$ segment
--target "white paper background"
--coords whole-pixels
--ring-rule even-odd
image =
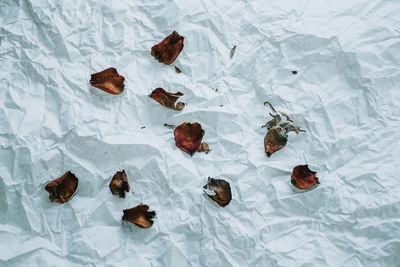
[[[400,139],[400,0],[282,1],[110,1],[34,1],[1,0],[0,8],[0,266],[386,266],[400,266],[400,181],[399,177]],[[308,130],[306,134],[290,134],[287,146],[268,159],[263,151],[263,139],[267,129],[260,128],[269,118],[267,108],[262,105],[268,99],[277,109],[291,114],[298,125]],[[163,122],[177,125],[186,121],[201,123],[213,152],[196,154],[191,158],[175,147],[172,130],[163,127]],[[184,73],[176,74],[173,67],[160,64],[150,56],[150,48],[174,30],[185,37],[184,49],[175,63]],[[71,201],[63,205],[50,202],[43,185],[70,169],[79,179],[79,191]],[[90,74],[114,66],[126,79],[126,91],[118,96],[109,95],[89,85]],[[204,196],[201,189],[209,176],[223,178],[231,183],[233,199],[228,207],[221,208]],[[321,185],[313,191],[297,194],[291,187],[290,176],[293,166],[306,163],[319,174]],[[142,202],[158,213],[153,227],[145,230],[121,222],[122,210]],[[183,101],[189,103],[182,112],[168,111],[147,96],[155,87],[184,92]],[[126,199],[118,199],[110,193],[108,185],[113,173],[125,168],[133,191]],[[233,59],[229,59],[230,50],[236,44],[237,49]]]

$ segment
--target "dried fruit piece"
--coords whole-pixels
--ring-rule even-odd
[[[311,171],[308,167],[308,165],[299,165],[294,168],[292,172],[291,179],[291,183],[296,187],[300,189],[310,189],[319,184],[319,180],[316,175],[317,173],[313,171]]]
[[[74,195],[77,189],[78,185],[78,180],[76,176],[68,170],[65,174],[58,178],[50,182],[45,186],[45,190],[49,193],[49,197],[52,202],[63,203],[68,202]]]
[[[199,123],[193,123],[193,124],[185,122],[176,128],[175,127],[174,134],[176,146],[182,150],[183,151],[191,155],[191,156],[194,154],[201,143],[202,139],[204,135],[204,131]]]
[[[204,193],[214,201],[218,203],[219,205],[223,207],[227,206],[230,202],[232,198],[230,184],[224,180],[220,179],[216,179],[209,177],[208,180],[207,184],[203,187],[205,189],[214,191],[215,195],[208,194],[204,189]]]
[[[153,90],[149,97],[153,99],[159,103],[163,106],[167,108],[172,109],[179,111],[183,109],[185,105],[182,101],[177,103],[176,102],[183,93],[179,92],[175,93],[171,93],[167,92],[162,88],[155,88],[157,89]]]
[[[121,171],[117,171],[117,172],[113,177],[109,185],[110,191],[111,189],[112,194],[117,195],[121,198],[125,198],[125,192],[129,192],[130,188],[125,170],[122,170],[122,173]]]
[[[134,224],[142,228],[148,228],[152,226],[153,224],[153,220],[152,220],[155,216],[156,215],[155,211],[149,211],[149,206],[144,204],[139,204],[138,206],[128,209],[123,210],[124,216],[123,214],[122,220],[124,220]]]
[[[124,82],[125,78],[123,76],[119,75],[116,69],[111,67],[100,72],[91,75],[91,79],[90,82],[91,86],[98,88],[108,93],[113,94],[119,94],[123,92],[124,90]]]
[[[179,35],[176,31],[173,31],[173,33],[165,38],[165,39],[158,44],[153,46],[151,50],[151,55],[160,62],[169,65],[174,62],[174,61],[178,56],[182,50],[184,45],[184,37]]]
[[[175,68],[176,73],[181,73],[182,71],[176,66],[174,66]]]
[[[202,142],[197,148],[196,151],[199,152],[205,152],[206,154],[210,151],[209,146],[206,142]]]

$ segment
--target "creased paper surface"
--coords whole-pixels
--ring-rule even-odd
[[[0,6],[0,266],[400,266],[400,149],[400,4],[399,0],[282,1],[30,1],[2,0]],[[260,127],[269,119],[268,110],[263,104],[267,99],[279,110],[288,113],[308,133],[290,134],[287,146],[269,158],[265,156],[262,143],[267,130]],[[205,132],[204,139],[212,150],[209,154],[196,153],[192,158],[175,147],[172,130],[164,127],[164,123],[178,125],[184,122],[200,122]],[[50,202],[44,185],[70,169],[79,179],[79,191],[71,201],[62,205]],[[150,56],[150,48],[174,30],[185,37],[184,50],[171,66],[162,65]],[[120,96],[109,95],[89,85],[90,74],[114,66],[126,79],[126,89]],[[208,176],[224,179],[231,183],[233,199],[227,207],[221,208],[201,193]],[[143,202],[158,213],[154,225],[147,230],[121,222],[122,211]],[[289,181],[293,166],[307,164],[317,173],[321,183],[314,191],[296,193]],[[188,104],[182,112],[167,110],[147,96],[157,87],[184,93],[182,101]],[[115,171],[126,169],[131,191],[124,200],[111,195],[108,184]],[[230,60],[231,47],[237,45],[235,53]],[[183,71],[178,75],[172,65],[177,66]]]

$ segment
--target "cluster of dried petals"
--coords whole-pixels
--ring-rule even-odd
[[[125,87],[124,82],[125,78],[123,76],[119,75],[116,69],[111,67],[100,72],[91,75],[91,79],[90,82],[91,86],[98,88],[108,93],[117,95],[123,92]]]
[[[121,170],[123,171],[117,171],[117,172],[113,177],[109,185],[110,191],[111,189],[112,194],[117,195],[121,198],[125,198],[125,192],[129,192],[130,188],[125,170]]]
[[[175,102],[184,94],[180,92],[175,93],[171,93],[167,92],[162,88],[155,88],[157,89],[153,90],[149,97],[153,99],[159,103],[163,106],[167,108],[179,111],[183,109],[185,105],[182,101],[177,103]]]
[[[204,193],[214,201],[223,207],[227,206],[230,202],[232,198],[230,184],[224,180],[211,178],[209,176],[207,184],[202,188],[209,190],[214,191],[215,195],[208,194],[205,190]]]
[[[299,165],[294,168],[292,172],[291,178],[291,182],[295,187],[299,189],[303,189],[307,190],[308,189],[312,189],[312,188],[320,183],[318,178],[317,177],[316,172],[312,171],[308,168],[308,165]]]
[[[74,195],[75,194],[78,187],[78,179],[74,174],[69,171],[68,170],[65,174],[58,178],[50,182],[45,186],[45,190],[49,193],[49,197],[52,202],[63,203],[68,202]]]
[[[151,55],[160,62],[169,65],[174,62],[174,61],[178,56],[182,50],[184,45],[184,37],[179,35],[176,31],[172,31],[174,32],[168,36],[162,41],[158,44],[154,45],[151,50]]]
[[[148,228],[152,226],[153,224],[153,219],[156,215],[155,211],[149,211],[149,206],[144,204],[141,204],[137,206],[132,208],[123,210],[123,215],[122,220],[124,220],[134,224],[142,228]]]
[[[204,135],[204,131],[199,123],[188,123],[186,122],[182,124],[175,128],[174,133],[175,140],[176,146],[185,152],[192,156],[200,145],[203,137]]]

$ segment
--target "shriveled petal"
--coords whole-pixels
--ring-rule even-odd
[[[265,152],[269,158],[274,152],[275,152],[281,149],[285,146],[287,142],[287,138],[285,134],[283,134],[282,128],[279,126],[270,127],[264,139],[264,142]]]
[[[199,146],[196,151],[199,152],[204,152],[208,153],[210,151],[209,146],[206,142],[202,142]]]
[[[317,177],[316,172],[312,171],[308,168],[308,165],[299,165],[294,168],[292,172],[291,179],[291,183],[296,187],[300,189],[310,189],[320,183],[318,178]]]
[[[100,72],[91,75],[91,77],[90,84],[94,87],[98,88],[108,93],[113,94],[119,94],[123,92],[125,87],[124,82],[125,78],[123,76],[119,75],[116,69],[111,67]]]
[[[199,123],[186,123],[186,122],[175,128],[174,133],[175,140],[176,146],[182,150],[183,151],[191,155],[191,156],[194,154],[201,143],[202,139],[204,135],[204,131]]]
[[[153,219],[156,215],[155,211],[149,211],[149,206],[144,204],[139,204],[138,206],[128,209],[123,210],[124,216],[123,214],[122,220],[124,220],[134,224],[142,228],[148,228],[152,226],[153,224]]]
[[[45,186],[45,190],[49,193],[49,197],[52,202],[63,203],[68,202],[74,195],[77,189],[78,185],[78,180],[76,176],[68,170],[65,174],[58,178],[50,182]]]
[[[121,198],[125,198],[125,192],[129,192],[130,188],[128,181],[127,176],[124,170],[122,171],[118,171],[113,177],[109,185],[110,191],[111,189],[112,194],[117,195]]]
[[[220,179],[216,179],[209,177],[208,180],[207,184],[203,187],[205,189],[214,191],[215,195],[210,195],[205,191],[203,192],[214,201],[218,203],[219,205],[223,207],[227,206],[230,202],[232,198],[230,184],[224,180]]]
[[[157,89],[153,90],[149,97],[153,99],[159,103],[163,106],[167,108],[176,110],[180,111],[184,108],[185,104],[181,102],[176,103],[176,102],[183,93],[179,92],[175,93],[171,93],[167,92],[162,88],[155,88]]]
[[[182,50],[184,45],[184,37],[179,35],[176,31],[172,31],[174,32],[168,36],[162,41],[158,44],[154,45],[151,50],[151,55],[160,62],[169,65],[174,62],[174,61],[178,56]]]

